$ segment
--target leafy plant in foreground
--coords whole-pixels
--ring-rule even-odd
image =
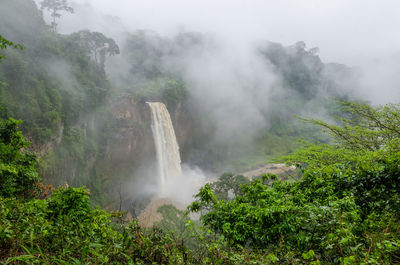
[[[343,126],[335,126],[312,120],[313,123],[324,125],[336,140],[334,145],[323,145],[309,144],[285,159],[287,161],[301,166],[303,177],[297,182],[255,180],[240,187],[241,193],[231,201],[218,199],[209,184],[203,187],[197,196],[197,201],[191,204],[189,210],[203,213],[201,219],[205,225],[228,240],[230,246],[239,249],[243,247],[271,251],[283,262],[292,252],[297,263],[321,262],[331,264],[392,264],[400,261],[400,188],[400,136],[397,131],[397,123],[391,123],[400,115],[400,110],[393,105],[376,109],[363,104],[343,103],[349,106],[354,115],[352,119],[342,119]]]
[[[24,152],[23,149],[27,148],[30,144],[24,138],[18,128],[19,121],[12,119],[0,120],[0,196],[5,197],[18,197],[29,198],[33,196],[37,182],[41,180],[35,170],[35,166],[37,162],[35,155],[28,152]]]

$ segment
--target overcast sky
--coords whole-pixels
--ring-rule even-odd
[[[245,44],[259,40],[268,40],[290,45],[299,40],[305,41],[308,47],[318,46],[320,50],[320,57],[327,62],[334,61],[354,65],[359,65],[360,61],[371,60],[400,54],[400,0],[394,0],[258,0],[119,0],[70,0],[81,5],[86,4],[92,6],[99,14],[119,17],[127,29],[152,29],[163,34],[167,34],[183,28],[189,31],[196,31],[214,33],[225,38],[233,43]],[[79,8],[77,14],[64,16],[60,26],[66,28],[66,23],[77,22],[70,30],[75,30],[80,27],[96,28],[93,18],[87,15],[79,16]]]

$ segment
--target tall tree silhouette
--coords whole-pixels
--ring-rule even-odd
[[[51,24],[51,27],[54,32],[56,32],[57,26],[56,19],[60,18],[61,16],[62,15],[58,12],[60,11],[64,11],[72,13],[74,12],[73,8],[69,6],[67,0],[43,0],[41,3],[41,10],[47,9],[50,13],[51,16],[53,20]]]
[[[78,41],[82,47],[86,50],[88,54],[95,63],[100,70],[104,71],[106,55],[110,56],[115,55],[120,53],[120,49],[113,39],[107,37],[103,34],[99,32],[92,32],[87,30],[83,30],[78,32],[71,35],[74,39],[78,39]]]

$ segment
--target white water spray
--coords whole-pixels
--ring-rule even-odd
[[[164,104],[159,102],[147,102],[151,109],[152,119],[152,130],[156,151],[159,173],[159,182],[160,192],[162,196],[166,194],[167,183],[173,181],[174,179],[182,174],[179,148],[169,112]]]

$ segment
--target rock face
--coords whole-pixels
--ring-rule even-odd
[[[137,218],[140,226],[145,227],[151,227],[155,224],[154,223],[158,222],[162,220],[162,215],[158,212],[158,208],[164,205],[169,204],[174,205],[177,209],[182,210],[183,210],[187,207],[181,203],[175,201],[171,199],[165,198],[153,198],[143,211],[140,214]]]
[[[283,175],[289,175],[293,174],[297,167],[293,166],[287,166],[284,164],[267,164],[259,168],[249,171],[240,174],[250,179],[266,174]]]
[[[41,157],[45,156],[48,152],[52,150],[58,145],[59,145],[62,139],[64,131],[64,123],[61,122],[58,127],[58,129],[57,134],[52,137],[52,139],[44,143],[37,143],[31,139],[32,138],[28,135],[24,135],[28,141],[31,141],[31,145],[28,147],[28,151],[29,150],[36,153],[39,157]]]
[[[140,187],[147,182],[151,182],[156,176],[152,175],[148,176],[150,171],[156,173],[156,155],[151,126],[151,111],[149,105],[131,95],[122,95],[115,99],[110,108],[113,132],[104,144],[106,145],[106,153],[103,161],[101,161],[101,170],[104,177],[103,183],[110,183],[108,193],[113,194],[115,203],[109,207],[115,208],[119,208],[121,204],[123,209],[131,210],[132,203],[136,204],[136,212],[141,210],[143,205],[148,203],[138,201],[130,196],[143,192]],[[180,103],[174,110],[170,110],[172,120],[181,153],[185,151],[185,147],[190,143],[192,126],[189,117]]]
[[[106,163],[110,163],[109,171],[114,173],[122,168],[136,167],[143,164],[143,160],[154,158],[155,152],[154,142],[152,137],[150,109],[148,105],[144,102],[137,100],[133,95],[122,95],[113,102],[110,110],[112,115],[113,123],[115,127],[115,132],[110,137],[106,144]],[[185,151],[185,147],[190,143],[190,138],[192,127],[190,118],[185,112],[181,104],[178,104],[171,116],[175,130],[177,139],[181,152]]]
[[[106,145],[106,154],[104,164],[104,170],[105,176],[109,177],[115,174],[123,174],[131,171],[141,163],[143,159],[147,159],[151,157],[153,153],[153,145],[151,137],[150,118],[149,111],[145,104],[136,101],[134,97],[127,95],[122,95],[113,102],[110,109],[112,119],[111,123],[113,127],[113,132],[107,140]]]
[[[184,161],[187,153],[192,143],[192,135],[193,123],[192,119],[188,113],[186,104],[179,103],[176,108],[171,118],[172,118],[176,136],[180,149],[182,161]]]
[[[105,202],[110,208],[117,209],[121,208],[130,209],[133,203],[138,210],[143,209],[149,202],[151,198],[138,199],[131,196],[143,198],[143,194],[148,195],[152,191],[144,190],[143,186],[155,179],[157,174],[155,145],[153,139],[151,127],[151,109],[143,100],[138,99],[132,95],[124,94],[114,99],[103,111],[89,115],[64,131],[64,124],[60,124],[59,130],[52,140],[42,144],[33,144],[30,149],[37,152],[42,158],[58,148],[64,148],[63,139],[71,128],[76,129],[83,138],[82,142],[87,143],[90,139],[96,147],[84,153],[83,158],[68,154],[62,159],[50,156],[49,162],[43,170],[42,177],[46,182],[57,185],[65,181],[72,185],[92,185],[91,190],[95,188],[98,195],[106,198]],[[182,160],[186,159],[182,155],[188,147],[190,148],[192,125],[191,119],[183,104],[178,104],[168,108],[176,134],[180,149]]]

